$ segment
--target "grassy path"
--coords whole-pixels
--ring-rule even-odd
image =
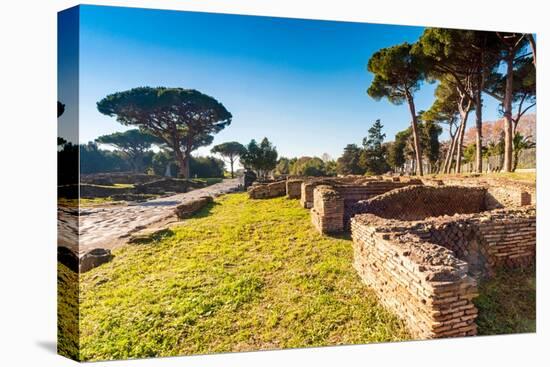
[[[352,249],[350,240],[330,238],[319,235],[310,224],[309,212],[301,208],[297,201],[283,198],[261,201],[250,201],[245,194],[231,194],[218,198],[215,204],[181,226],[144,244],[124,246],[114,251],[116,257],[113,261],[82,275],[81,298],[81,327],[82,359],[91,360],[237,351],[403,340],[409,337],[403,323],[379,306],[373,293],[361,283],[352,265]]]

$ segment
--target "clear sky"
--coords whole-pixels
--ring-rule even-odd
[[[110,93],[141,86],[158,86],[192,88],[215,97],[234,115],[232,124],[215,136],[214,144],[234,140],[246,144],[253,138],[260,140],[265,136],[277,147],[280,156],[321,155],[326,152],[336,159],[348,143],[360,144],[373,120],[381,119],[388,139],[392,141],[396,132],[407,127],[410,121],[407,105],[395,106],[385,100],[375,101],[365,93],[373,77],[365,68],[370,56],[379,49],[404,42],[415,42],[424,30],[418,27],[216,14],[97,6],[80,6],[80,142],[87,142],[101,135],[128,129],[109,117],[99,114],[95,103]],[[427,109],[432,104],[435,85],[424,84],[416,96],[417,110]],[[498,117],[497,105],[491,97],[486,97],[485,120],[492,120]],[[208,154],[210,147],[199,149],[198,154]]]

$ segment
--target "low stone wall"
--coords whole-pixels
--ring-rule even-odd
[[[143,173],[129,172],[103,172],[105,173],[83,174],[80,177],[80,182],[82,183],[100,185],[128,184],[140,184],[159,180],[163,178],[162,176],[152,175],[147,174]]]
[[[135,185],[136,193],[145,194],[164,194],[169,192],[180,193],[184,193],[192,189],[200,188],[205,186],[205,184],[190,180],[184,179],[165,178],[163,179],[154,181],[146,183]]]
[[[409,186],[390,191],[386,193],[367,200],[357,202],[351,209],[352,215],[356,213],[371,213],[384,218],[388,218],[406,220],[420,220],[429,217],[467,213],[477,213],[485,210],[485,198],[487,190],[482,187],[444,186]]]
[[[375,291],[383,305],[393,311],[403,319],[414,336],[420,339],[475,335],[477,331],[475,320],[478,311],[471,300],[477,296],[477,282],[467,274],[468,268],[467,263],[454,257],[451,251],[437,245],[424,242],[413,236],[383,233],[378,233],[376,227],[369,224],[369,215],[358,215],[351,220],[354,249],[354,265],[363,281]]]
[[[135,192],[135,189],[130,187],[129,188],[112,186],[113,187],[85,184],[80,184],[79,187],[80,193],[80,197],[85,198],[104,198],[109,197],[113,195],[127,194],[131,194]]]
[[[312,222],[316,223],[316,228],[323,233],[329,233],[340,232],[349,227],[349,220],[355,213],[353,210],[355,204],[364,199],[375,197],[381,194],[395,189],[422,183],[418,180],[377,180],[372,179],[364,181],[360,184],[343,184],[336,182],[328,182],[329,186],[339,194],[335,196],[331,191],[327,190],[326,185],[318,182],[302,183],[302,199],[307,205],[308,195],[308,190],[311,190],[313,197],[311,207]],[[324,231],[323,228],[330,228],[330,231]],[[342,202],[338,204],[334,202],[338,200]]]
[[[304,180],[300,179],[288,179],[286,182],[286,194],[289,199],[300,199],[301,195],[301,187]]]
[[[303,208],[310,209],[313,207],[313,191],[317,186],[322,185],[331,185],[334,181],[327,178],[323,179],[316,179],[304,180],[301,186],[300,203]]]
[[[498,187],[490,186],[487,190],[486,202],[485,203],[487,209],[494,209],[508,207],[515,207],[519,206],[530,205],[532,201],[532,197],[531,193],[520,187]]]
[[[522,209],[504,209],[469,215],[457,215],[450,217],[434,218],[419,225],[413,230],[419,237],[430,242],[438,244],[452,250],[455,256],[469,263],[471,273],[477,276],[490,277],[500,268],[519,268],[528,266],[534,263],[536,255],[536,211],[534,207],[530,206]]]
[[[181,204],[176,207],[175,212],[178,218],[183,219],[188,218],[201,209],[207,205],[213,202],[213,197],[209,196],[204,196],[185,203]]]
[[[286,195],[286,181],[278,181],[274,182],[265,184],[255,184],[251,186],[247,189],[248,194],[251,199],[264,199],[278,197]]]
[[[536,204],[536,185],[532,182],[516,181],[504,178],[496,178],[472,175],[463,177],[447,177],[441,181],[446,185],[472,186],[479,187],[483,187],[487,188],[489,194],[493,195],[493,202],[490,197],[486,204],[488,209]]]
[[[344,208],[344,201],[339,193],[333,187],[326,185],[318,185],[314,191],[314,206],[311,212],[311,219],[314,226],[322,233],[330,233],[341,232],[343,228]]]

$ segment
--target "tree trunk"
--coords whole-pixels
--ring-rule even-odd
[[[463,141],[465,132],[465,128],[467,123],[468,116],[470,111],[469,112],[469,109],[462,114],[460,128],[458,133],[456,148],[456,164],[455,171],[456,173],[460,173],[461,169],[462,151]]]
[[[179,173],[182,178],[189,178],[189,167],[188,160],[189,162],[189,157],[181,151],[181,148],[175,146],[174,151],[176,160],[178,164],[179,169]]]
[[[457,131],[455,131],[454,135],[451,135],[451,143],[447,152],[443,169],[443,173],[450,173],[451,169],[456,145],[457,136],[458,128]]]
[[[482,173],[482,100],[481,95],[483,87],[482,84],[482,76],[478,76],[478,87],[476,91],[475,99],[476,111],[476,148],[475,171],[477,173]]]
[[[505,142],[504,157],[504,166],[503,168],[504,172],[512,172],[513,138],[512,103],[513,85],[513,65],[514,53],[512,49],[510,49],[506,58],[507,71],[506,72],[506,86],[503,105],[505,122],[504,123]]]
[[[409,107],[412,119],[411,126],[412,124],[412,130],[415,150],[416,160],[416,174],[423,177],[422,157],[422,153],[419,138],[418,132],[417,119],[414,102],[413,97],[409,94],[407,94],[407,100]]]
[[[234,178],[234,160],[235,158],[231,156],[230,159],[231,176],[231,178]]]

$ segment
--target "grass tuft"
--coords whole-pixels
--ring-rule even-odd
[[[536,285],[535,268],[502,271],[497,274],[495,278],[480,282],[479,287],[479,295],[474,301],[479,311],[479,315],[477,319],[478,329],[478,335],[492,335],[503,334],[536,332]]]

